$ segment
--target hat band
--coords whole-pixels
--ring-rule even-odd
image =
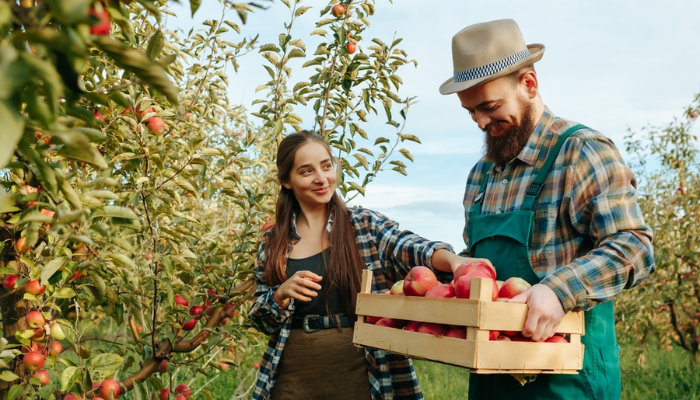
[[[502,60],[483,66],[460,72],[454,72],[454,82],[463,82],[495,74],[511,66],[531,55],[528,48],[521,52],[508,57]]]

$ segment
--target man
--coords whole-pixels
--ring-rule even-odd
[[[526,303],[530,306],[522,334],[537,341],[551,337],[566,312],[585,310],[584,366],[578,375],[539,375],[533,382],[522,385],[508,375],[470,375],[469,399],[612,399],[620,397],[619,347],[616,340],[611,299],[623,290],[636,286],[654,271],[651,229],[645,225],[636,197],[636,180],[612,142],[597,131],[554,115],[543,103],[538,93],[538,80],[533,64],[542,58],[545,47],[540,44],[526,45],[518,26],[513,20],[500,20],[469,26],[455,35],[452,42],[454,76],[439,88],[443,95],[456,93],[462,106],[485,133],[485,154],[469,173],[464,198],[466,256],[489,259],[496,268],[500,280],[515,276],[525,279],[534,286],[510,301]]]

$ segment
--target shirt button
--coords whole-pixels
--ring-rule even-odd
[[[504,185],[508,183],[508,179],[503,179],[502,181],[502,185],[503,183]]]

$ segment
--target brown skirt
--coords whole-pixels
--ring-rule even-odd
[[[353,328],[331,328],[308,334],[299,329],[292,329],[289,337],[286,342],[278,368],[277,378],[272,391],[272,400],[325,399],[344,400],[371,399],[369,380],[365,351],[354,346],[352,342]]]

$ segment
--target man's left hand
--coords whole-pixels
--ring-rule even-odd
[[[550,288],[543,284],[536,284],[525,291],[509,300],[508,302],[527,304],[529,308],[522,334],[526,337],[528,337],[535,341],[545,340],[554,335],[555,331],[565,314],[562,304],[555,292]]]

